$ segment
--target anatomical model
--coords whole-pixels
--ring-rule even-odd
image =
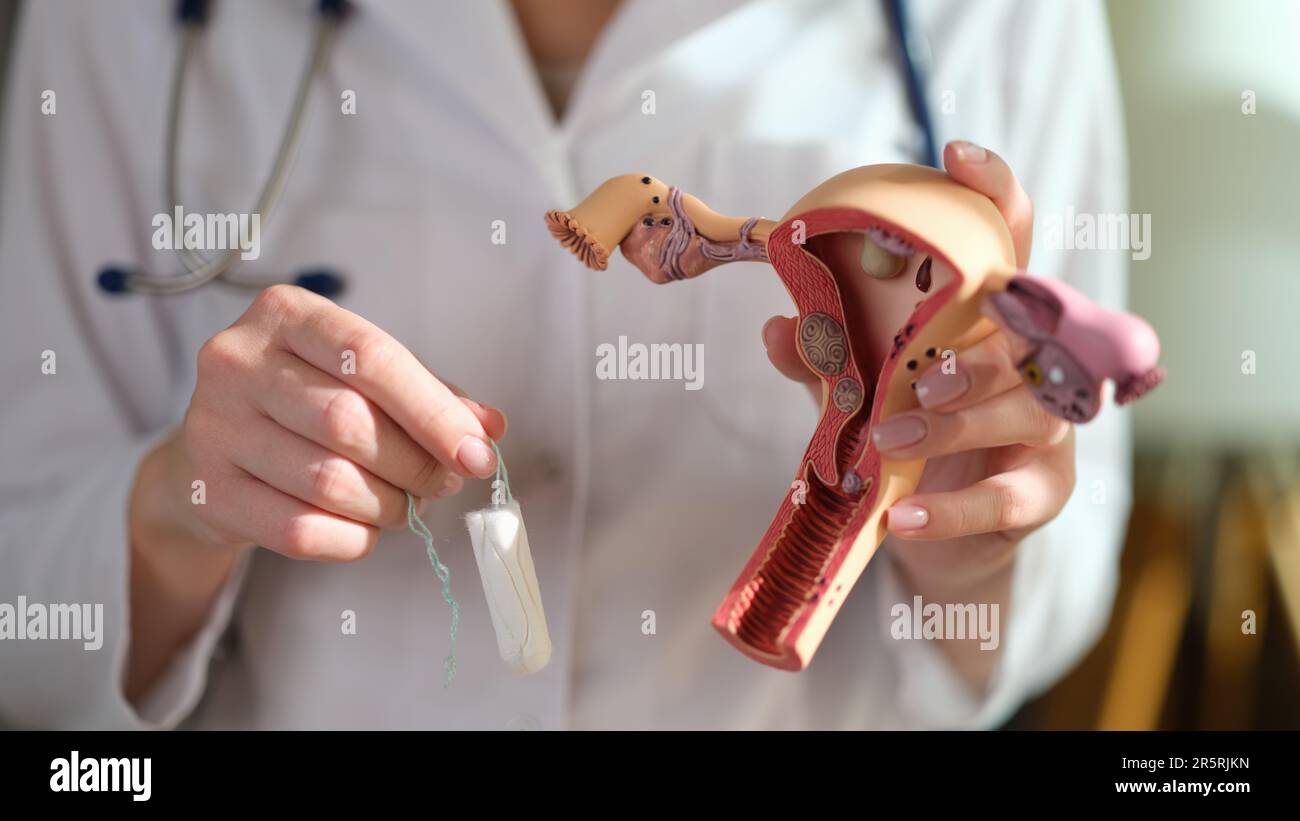
[[[654,283],[686,280],[731,261],[770,262],[796,304],[798,354],[822,381],[821,417],[794,478],[803,493],[787,494],[755,552],[713,616],[713,625],[729,642],[754,659],[782,669],[800,670],[811,660],[837,611],[885,536],[885,511],[916,488],[925,461],[882,458],[868,432],[883,419],[916,407],[915,380],[930,363],[973,345],[1001,325],[1028,346],[1019,370],[1027,386],[1048,411],[1072,422],[1090,421],[1101,408],[1103,381],[1112,380],[1119,405],[1141,396],[1161,381],[1157,335],[1140,317],[1103,310],[1066,285],[1016,272],[1011,236],[992,202],[934,169],[905,165],[876,165],[849,170],[821,184],[793,205],[780,221],[720,216],[694,197],[649,176],[631,174],[608,180],[571,211],[546,213],[550,232],[590,268],[604,270],[615,246]]]

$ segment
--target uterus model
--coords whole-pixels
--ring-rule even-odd
[[[604,270],[615,247],[653,283],[691,279],[730,261],[770,262],[795,303],[798,315],[795,336],[799,356],[821,380],[821,416],[790,487],[764,536],[711,620],[725,639],[749,657],[782,670],[806,668],[850,590],[886,536],[886,510],[917,487],[925,460],[886,458],[875,449],[869,431],[883,419],[919,406],[914,383],[931,363],[949,358],[999,329],[1019,336],[1027,353],[1018,364],[1024,384],[1049,412],[1077,424],[1092,419],[1101,409],[1103,381],[1112,380],[1117,404],[1133,401],[1160,382],[1158,338],[1148,324],[1136,316],[1104,310],[1065,284],[1017,272],[1010,231],[990,200],[931,168],[897,164],[860,167],[837,175],[806,194],[779,221],[721,216],[696,198],[647,175],[631,174],[609,179],[572,210],[546,213],[550,233],[591,269]]]

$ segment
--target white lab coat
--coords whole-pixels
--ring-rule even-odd
[[[917,139],[878,4],[856,0],[626,0],[597,44],[561,125],[555,126],[506,2],[360,2],[319,81],[302,151],[279,211],[264,227],[262,258],[244,269],[279,275],[326,264],[351,277],[344,305],[388,330],[443,376],[510,415],[503,451],[524,507],[555,649],[549,669],[530,677],[512,677],[500,663],[461,515],[487,499],[485,482],[426,513],[461,604],[459,676],[441,688],[449,614],[419,542],[405,530],[386,533],[376,553],[354,565],[303,563],[258,550],[226,587],[208,622],[136,712],[119,689],[129,637],[125,504],[139,457],[180,419],[193,387],[197,347],[243,312],[251,296],[215,286],[183,296],[108,298],[94,287],[94,274],[108,261],[176,271],[176,257],[150,247],[152,215],[161,212],[165,104],[177,42],[169,0],[117,3],[25,3],[6,101],[0,248],[0,601],[104,603],[105,645],[93,652],[74,642],[0,640],[0,723],[25,727],[746,728],[992,727],[1069,668],[1096,638],[1109,613],[1129,495],[1126,421],[1113,407],[1080,431],[1078,487],[1063,516],[1022,545],[993,688],[982,697],[965,690],[933,645],[889,639],[890,604],[907,599],[880,552],[839,615],[811,669],[793,675],[746,660],[714,635],[708,620],[770,521],[817,419],[802,388],[782,379],[766,361],[758,330],[769,315],[794,312],[775,275],[762,265],[732,265],[690,283],[656,287],[616,256],[605,274],[585,271],[544,231],[543,211],[568,206],[609,175],[644,171],[683,187],[722,212],[777,217],[806,190],[848,166],[915,159]],[[1116,85],[1100,3],[929,0],[911,5],[934,50],[933,103],[941,139],[967,137],[1003,153],[1043,213],[1123,211],[1125,170]],[[265,178],[310,37],[311,1],[247,2],[219,2],[189,79],[183,122],[181,197],[188,211],[246,211]],[[705,344],[704,387],[595,379],[596,346],[618,339]],[[1123,255],[1035,248],[1032,270],[1064,276],[1104,304],[1120,305],[1125,291]],[[40,114],[43,90],[56,91],[57,114]],[[356,92],[356,116],[340,113],[343,90]],[[57,352],[57,374],[41,374],[44,350]],[[492,244],[493,221],[505,221],[507,243]],[[343,611],[355,612],[357,635],[343,634]]]

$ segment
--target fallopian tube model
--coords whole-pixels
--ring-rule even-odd
[[[690,279],[731,260],[771,261],[799,312],[796,337],[800,357],[822,380],[821,416],[791,486],[765,535],[713,617],[713,625],[732,644],[752,658],[780,669],[801,670],[810,662],[840,606],[885,536],[885,511],[916,488],[925,461],[882,458],[868,432],[881,420],[916,407],[915,379],[933,361],[959,366],[951,352],[966,349],[1001,326],[1019,337],[1028,351],[1019,365],[1024,382],[1048,411],[1072,422],[1088,422],[1101,408],[1103,380],[1113,380],[1118,404],[1134,400],[1160,382],[1158,337],[1142,318],[1101,309],[1065,284],[1017,273],[1009,230],[991,201],[934,169],[905,165],[877,165],[854,169],[831,178],[800,199],[780,221],[723,217],[694,197],[647,175],[610,178],[573,210],[547,212],[549,231],[589,267],[603,271],[615,246],[654,283]]]

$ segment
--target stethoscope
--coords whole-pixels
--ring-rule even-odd
[[[348,8],[347,0],[319,0],[316,10],[318,19],[308,60],[300,76],[291,109],[269,176],[251,213],[258,214],[263,223],[267,222],[285,187],[304,131],[312,84],[324,69],[336,30]],[[234,267],[241,253],[238,246],[208,260],[192,249],[183,247],[177,251],[187,272],[177,275],[160,276],[135,269],[107,266],[98,273],[98,285],[108,293],[178,294],[193,290],[215,280],[243,289],[259,290],[285,280],[262,276],[241,275]],[[178,145],[186,69],[195,45],[207,22],[208,0],[179,0],[176,14],[181,30],[181,47],[171,87],[167,123],[165,179],[166,196],[173,209],[179,204],[177,184]],[[289,281],[326,296],[335,296],[343,291],[345,279],[334,271],[324,269],[301,272]]]
[[[132,268],[105,266],[98,274],[98,286],[107,293],[181,294],[215,281],[243,289],[260,290],[276,283],[290,282],[330,298],[342,293],[347,280],[340,274],[328,269],[305,270],[288,280],[263,276],[241,275],[235,267],[242,250],[236,247],[208,260],[191,248],[177,249],[186,272],[178,275],[156,275]],[[287,183],[304,130],[312,83],[323,71],[337,29],[349,8],[348,0],[319,0],[316,9],[318,19],[308,60],[303,69],[270,174],[251,213],[259,214],[262,223],[267,222]],[[923,35],[912,25],[905,0],[882,0],[896,50],[911,112],[923,138],[922,150],[926,163],[939,168],[938,146],[926,98],[930,51]],[[177,181],[178,149],[185,74],[193,49],[207,22],[208,0],[178,0],[176,15],[181,31],[181,44],[169,100],[166,141],[165,192],[173,211],[179,204]]]

